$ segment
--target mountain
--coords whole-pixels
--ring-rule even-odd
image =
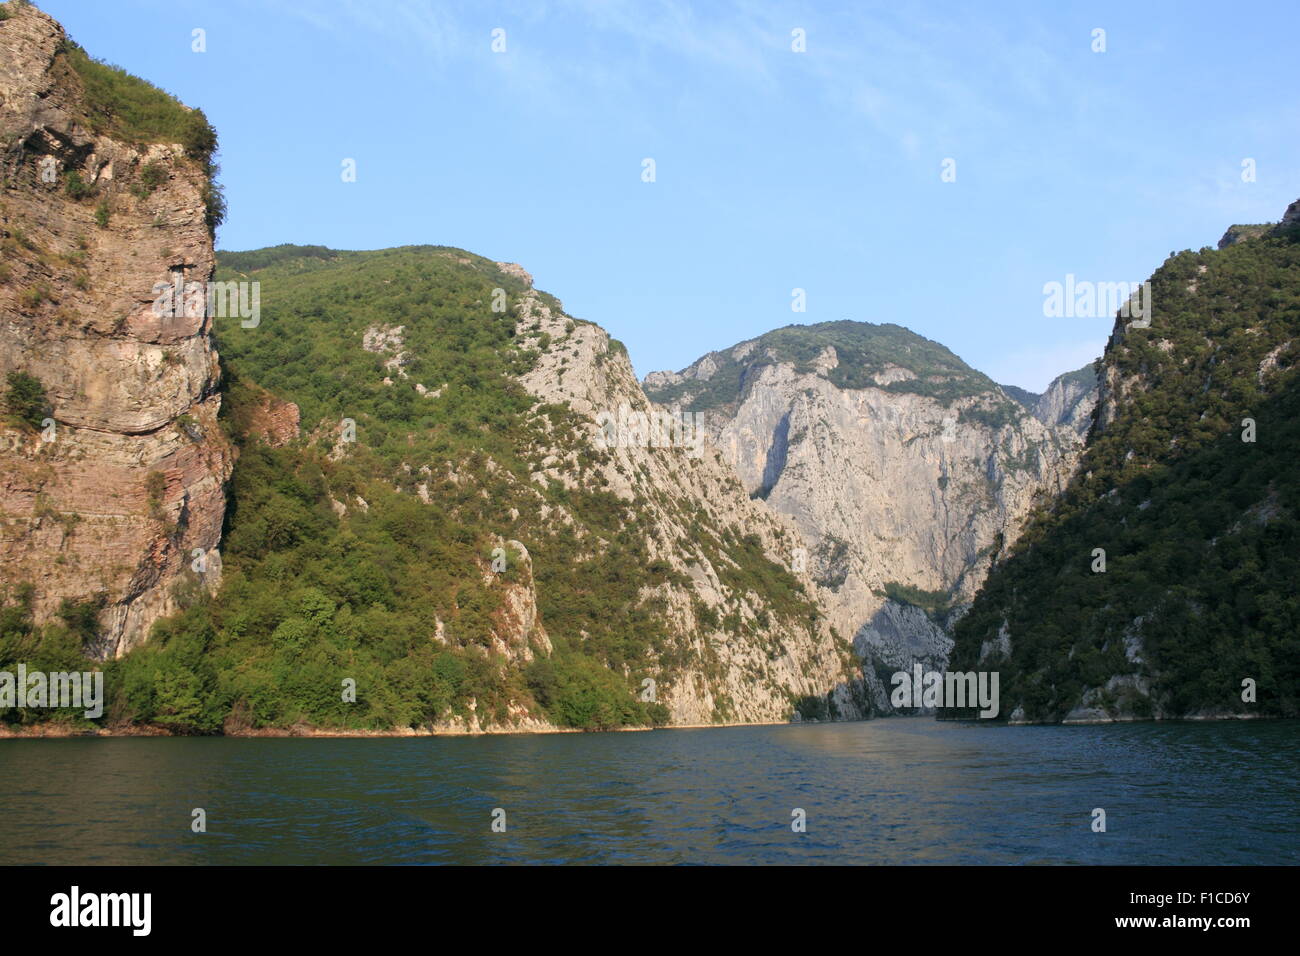
[[[1101,360],[1055,380],[1042,395],[997,385],[944,347],[896,325],[839,322],[781,328],[637,383],[623,346],[536,287],[524,268],[440,245],[357,252],[296,245],[214,254],[213,232],[225,213],[207,118],[146,82],[92,58],[32,6],[5,4],[0,26],[0,670],[103,670],[108,684],[107,725],[196,733],[510,731],[851,718],[890,712],[889,675],[901,669],[999,669],[1005,713],[1016,721],[1297,713],[1297,446],[1299,442],[1300,202],[1276,225],[1231,227],[1218,248],[1173,255],[1152,277],[1157,316],[1147,328],[1117,324]],[[4,724],[39,722],[52,712],[7,707]],[[69,727],[87,726],[74,712],[54,712]]]
[[[948,630],[973,597],[991,562],[1016,538],[1027,515],[1065,487],[1081,443],[1074,428],[1043,424],[995,383],[942,346],[899,326],[844,321],[783,328],[703,357],[681,372],[655,372],[644,384],[652,399],[702,415],[709,435],[752,496],[792,519],[808,546],[807,565],[836,631],[850,636],[864,661],[874,710],[889,713],[888,675],[921,662],[927,669],[943,669],[951,644]]]
[[[1062,426],[1071,428],[1082,438],[1086,438],[1092,424],[1092,414],[1098,400],[1100,388],[1095,363],[1090,363],[1084,367],[1062,375],[1053,380],[1042,395],[1036,397],[1029,410],[1041,421],[1050,426]]]
[[[212,228],[221,215],[221,198],[211,179],[215,135],[202,115],[138,78],[90,59],[53,20],[29,5],[9,3],[0,24],[0,374],[4,414],[0,433],[0,593],[19,614],[100,658],[112,658],[143,642],[154,622],[179,607],[178,590],[216,586],[220,569],[214,556],[203,575],[190,569],[218,545],[225,507],[224,487],[232,465],[230,445],[218,424],[218,360],[203,307],[162,314],[154,308],[156,283],[207,282],[213,270]]]
[[[0,448],[0,667],[105,670],[112,725],[145,724],[183,732],[255,732],[260,728],[497,730],[736,722],[863,716],[866,705],[857,661],[814,602],[811,581],[789,569],[800,542],[793,525],[750,496],[688,421],[669,422],[643,395],[622,347],[593,324],[573,319],[519,267],[440,246],[358,253],[295,245],[224,255],[215,281],[212,235],[225,207],[213,178],[216,137],[203,115],[132,75],[94,60],[34,7],[8,4],[0,21],[0,130],[5,144],[0,222],[0,359],[5,417]],[[13,709],[5,721],[42,721],[48,713]]]
[[[441,246],[347,253],[315,247],[281,247],[220,255],[219,280],[258,282],[264,306],[257,326],[217,322],[225,374],[222,424],[239,450],[222,548],[223,588],[156,626],[152,639],[109,671],[121,718],[186,730],[248,731],[261,727],[482,730],[735,722],[862,716],[866,708],[856,662],[810,597],[811,583],[788,570],[798,538],[792,526],[746,494],[715,452],[694,442],[688,429],[652,434],[635,416],[655,413],[637,384],[624,350],[593,324],[573,319],[520,268]],[[605,412],[640,427],[611,435]],[[355,702],[341,699],[343,681],[354,681]]]
[[[1018,386],[1002,384],[1000,387],[1009,397],[1018,402],[1032,412],[1037,402],[1041,398],[1040,394],[1031,392]]]
[[[954,668],[998,669],[1005,715],[1016,721],[1100,721],[1155,717],[1295,715],[1300,684],[1300,601],[1294,587],[1300,576],[1300,482],[1294,465],[1300,450],[1300,382],[1296,369],[1300,322],[1300,208],[1291,204],[1281,224],[1237,232],[1235,241],[1171,256],[1150,278],[1155,311],[1148,329],[1117,321],[1100,364],[1100,394],[1093,427],[1075,477],[1054,507],[1037,515],[1013,552],[996,563],[971,609],[955,628]]]

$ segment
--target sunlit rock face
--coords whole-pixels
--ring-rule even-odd
[[[945,667],[951,642],[946,629],[973,597],[995,556],[1014,542],[1030,509],[1062,489],[1074,466],[1082,440],[1071,409],[1047,424],[944,348],[899,327],[836,322],[821,326],[791,327],[705,357],[680,373],[653,373],[645,382],[651,397],[701,411],[711,442],[736,472],[747,492],[796,524],[820,601],[835,627],[862,657],[875,711],[887,711],[887,674],[919,662],[928,669]]]
[[[41,427],[0,424],[0,587],[13,596],[28,584],[36,621],[54,618],[64,601],[98,605],[99,633],[88,650],[99,657],[117,657],[146,638],[153,621],[178,607],[178,588],[211,587],[219,580],[221,531],[233,454],[217,422],[219,368],[202,295],[169,312],[155,308],[158,283],[206,283],[213,271],[213,246],[206,218],[207,170],[178,144],[132,145],[86,127],[83,90],[62,49],[65,37],[59,25],[35,8],[9,4],[10,18],[0,22],[0,240],[0,381],[17,372],[39,379],[48,404]],[[140,189],[146,165],[162,178]]]

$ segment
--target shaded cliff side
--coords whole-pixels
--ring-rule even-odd
[[[1277,226],[1228,230],[1234,241],[1172,256],[1150,277],[1155,314],[1145,329],[1119,317],[1102,359],[1099,405],[1079,469],[1066,493],[1028,528],[1017,551],[993,569],[969,614],[957,625],[953,666],[1000,670],[1004,717],[1035,721],[1107,721],[1139,718],[1294,715],[1300,705],[1300,604],[1294,585],[1300,578],[1300,483],[1294,466],[1300,451],[1300,384],[1296,369],[1300,322],[1300,201]]]

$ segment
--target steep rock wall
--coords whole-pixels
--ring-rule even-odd
[[[854,639],[876,711],[888,712],[887,675],[919,662],[928,668],[944,668],[951,645],[946,628],[969,604],[997,554],[1014,541],[1029,510],[1060,492],[1075,465],[1081,441],[1073,427],[1044,425],[990,382],[984,390],[949,401],[888,386],[918,379],[914,370],[885,362],[866,388],[842,388],[829,375],[842,361],[835,346],[826,347],[811,362],[791,363],[746,341],[724,358],[740,363],[738,399],[703,412],[710,439],[739,476],[745,490],[794,522],[807,549],[807,567],[817,586],[818,598],[838,632]],[[650,392],[712,378],[723,361],[707,356],[681,373],[654,373],[646,379]],[[690,408],[691,391],[681,397]]]
[[[39,429],[6,421],[0,434],[0,584],[9,592],[30,583],[36,621],[49,620],[65,601],[99,603],[100,634],[88,650],[101,657],[118,656],[145,638],[153,621],[176,608],[176,584],[214,585],[220,574],[217,553],[232,455],[217,423],[219,370],[203,302],[191,301],[174,315],[157,315],[155,283],[208,281],[213,271],[213,246],[207,223],[205,168],[176,143],[126,143],[88,127],[84,89],[68,61],[65,36],[57,23],[35,9],[11,5],[13,15],[0,23],[0,379],[17,372],[39,379],[53,424]],[[205,572],[193,572],[197,551]]]
[[[668,706],[674,724],[779,720],[791,715],[792,703],[825,700],[825,715],[846,718],[863,717],[868,709],[846,640],[837,637],[823,616],[812,622],[792,620],[768,607],[766,594],[738,592],[724,582],[716,553],[711,556],[694,530],[693,514],[702,509],[711,527],[757,537],[765,557],[788,570],[796,567],[795,552],[802,541],[793,525],[764,504],[749,497],[725,459],[702,432],[695,444],[688,429],[677,446],[659,447],[635,439],[625,442],[611,429],[608,442],[600,422],[619,421],[623,409],[649,416],[666,411],[647,400],[625,355],[597,325],[573,321],[530,292],[522,304],[517,334],[522,341],[550,338],[536,366],[522,378],[522,384],[542,402],[566,404],[590,422],[589,441],[609,445],[610,459],[602,468],[614,493],[649,509],[656,531],[647,543],[651,554],[690,579],[690,586],[664,585],[661,592],[673,629],[692,645],[685,672],[672,678],[659,699]],[[566,463],[559,448],[552,465],[535,476],[543,481],[566,481]],[[744,633],[708,622],[709,615],[737,615]],[[816,589],[807,573],[796,572],[811,595]]]

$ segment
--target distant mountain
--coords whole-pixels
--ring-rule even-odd
[[[1043,394],[1037,397],[1030,409],[1035,416],[1048,425],[1069,427],[1085,439],[1092,424],[1092,414],[1098,400],[1100,387],[1095,363],[1090,363],[1079,369],[1059,376],[1051,382]]]
[[[889,674],[917,663],[942,670],[951,644],[947,630],[969,602],[993,559],[1018,536],[1024,517],[1065,487],[1081,442],[1073,428],[1045,426],[1001,388],[945,348],[900,326],[842,321],[808,326],[789,326],[705,356],[681,372],[655,372],[645,378],[646,392],[656,401],[702,414],[714,443],[739,474],[747,492],[794,520],[808,546],[808,566],[836,630],[854,638],[854,648],[863,659],[875,711],[888,713]]]
[[[956,625],[953,667],[1000,670],[1005,714],[1016,720],[1070,721],[1238,715],[1295,715],[1300,709],[1300,534],[1300,411],[1300,206],[1297,201],[1280,223],[1212,249],[1174,254],[1151,276],[1154,316],[1148,329],[1118,319],[1100,364],[1101,389],[1092,430],[1073,482],[1051,509],[1039,511],[1014,551],[996,564],[967,615]]]
[[[1024,406],[1032,412],[1037,402],[1040,397],[1039,393],[1034,393],[1014,385],[1004,385],[999,385],[1007,395]]]
[[[1051,382],[1043,393],[1036,393],[1011,385],[1001,385],[1002,390],[1041,421],[1052,426],[1068,426],[1085,438],[1091,425],[1091,413],[1096,404],[1099,387],[1094,362],[1081,368],[1061,375]]]
[[[873,324],[846,320],[809,325],[792,325],[777,329],[722,351],[709,353],[681,372],[652,372],[644,381],[659,403],[680,404],[695,411],[733,406],[745,396],[747,378],[766,366],[785,365],[800,373],[824,371],[826,380],[840,389],[880,388],[894,393],[923,395],[946,401],[973,396],[990,390],[995,383],[973,369],[945,347],[896,324]]]

